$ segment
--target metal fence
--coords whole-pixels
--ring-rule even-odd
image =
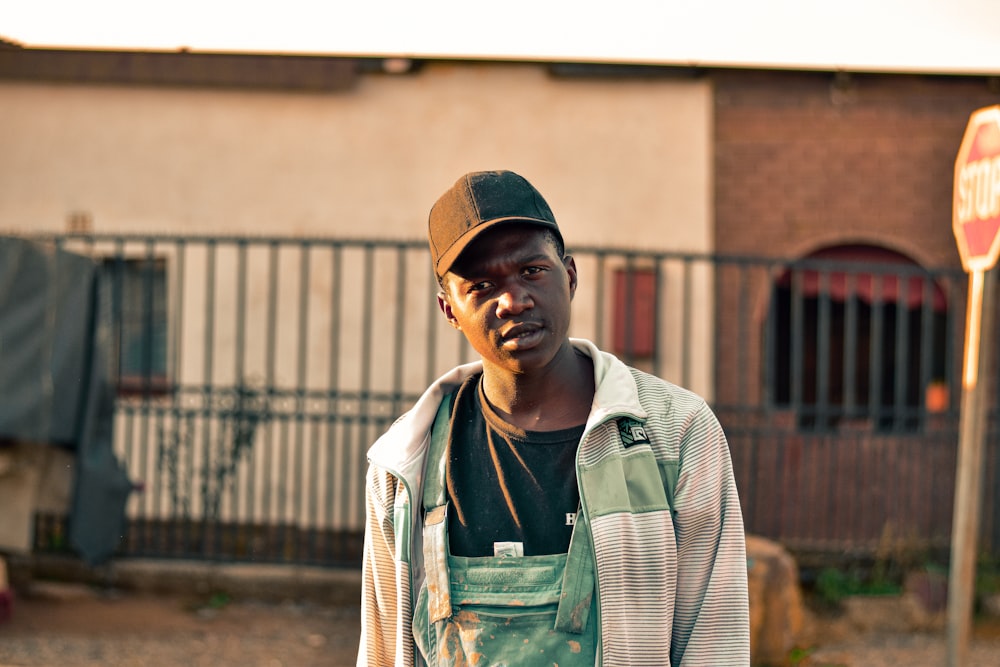
[[[475,355],[438,312],[426,246],[420,241],[215,237],[70,235],[38,240],[92,256],[101,263],[110,285],[115,332],[114,374],[120,390],[115,422],[116,449],[141,489],[130,498],[121,555],[351,565],[359,562],[364,518],[363,487],[367,448],[437,375]],[[961,273],[925,270],[912,265],[729,257],[601,248],[572,248],[580,273],[571,334],[591,339],[639,367],[707,396],[729,436],[748,531],[781,541],[795,550],[835,553],[937,548],[949,540],[953,488],[965,282]],[[990,428],[982,543],[995,553],[1000,547],[997,447]],[[62,517],[39,517],[35,548],[56,549],[62,542]]]

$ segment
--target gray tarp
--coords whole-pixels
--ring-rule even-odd
[[[132,487],[113,451],[113,419],[115,392],[109,373],[111,334],[109,287],[92,259],[22,239],[0,237],[0,440],[68,447],[75,453],[75,477],[69,529],[70,544],[88,564],[99,563],[112,556],[123,534],[125,502]]]

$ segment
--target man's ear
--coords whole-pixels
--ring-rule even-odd
[[[576,268],[575,260],[572,256],[567,254],[563,257],[563,262],[569,277],[569,284],[571,301],[574,298],[578,282],[577,266]]]
[[[462,330],[454,314],[450,304],[447,299],[446,293],[442,291],[437,294],[437,300],[439,308],[442,312],[451,326],[452,326],[458,330]]]

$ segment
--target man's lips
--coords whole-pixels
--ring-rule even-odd
[[[542,324],[534,323],[519,323],[508,328],[500,334],[504,345],[517,346],[531,341],[541,335],[543,328]]]

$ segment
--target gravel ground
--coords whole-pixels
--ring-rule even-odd
[[[96,593],[82,586],[61,586],[59,594],[15,598],[13,618],[0,625],[0,667],[337,667],[355,664],[360,624],[359,609],[294,603],[231,602],[225,600],[184,597],[154,597],[149,595]]]
[[[944,633],[887,634],[876,633],[856,637],[848,641],[843,641],[818,646],[801,664],[813,667],[942,667],[947,664],[947,643]],[[977,639],[970,646],[967,667],[1000,667],[1000,639]]]
[[[244,602],[178,596],[158,597],[133,593],[99,592],[82,585],[60,585],[41,594],[19,596],[15,601],[13,618],[0,625],[0,667],[337,667],[354,665],[360,624],[357,607],[325,607],[316,604]],[[814,667],[940,667],[946,664],[946,639],[943,631],[913,633],[852,631],[842,619],[824,619],[814,623],[811,645],[800,665]],[[968,667],[1000,667],[1000,621],[977,625]]]
[[[811,607],[807,613],[800,643],[805,649],[801,665],[813,667],[942,667],[947,664],[947,628],[944,607],[934,614],[919,611],[913,598],[886,596],[882,597],[859,597],[844,604],[837,612]],[[968,662],[962,667],[1000,667],[1000,618],[985,617],[977,620],[968,650]]]

